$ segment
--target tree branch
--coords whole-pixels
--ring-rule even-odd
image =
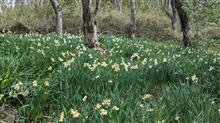
[[[100,0],[96,0],[96,7],[94,11],[94,16],[96,16],[98,12],[99,8]]]

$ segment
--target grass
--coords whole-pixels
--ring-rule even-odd
[[[144,39],[138,39],[130,40],[122,37],[118,37],[103,35],[99,35],[99,40],[105,49],[111,52],[109,56],[98,50],[84,48],[82,37],[67,34],[62,38],[58,38],[53,35],[40,35],[36,34],[20,35],[15,35],[1,34],[0,37],[0,100],[0,105],[8,107],[13,107],[17,110],[18,114],[16,122],[56,122],[63,121],[68,123],[75,122],[115,122],[119,123],[124,122],[139,122],[160,123],[164,122],[179,123],[197,122],[202,123],[218,123],[220,120],[220,80],[220,58],[219,49],[213,46],[217,41],[212,40],[197,47],[193,48],[184,48],[174,41],[159,42],[155,42]]]

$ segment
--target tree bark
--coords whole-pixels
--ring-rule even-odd
[[[131,9],[131,13],[130,20],[131,18],[130,23],[130,37],[133,38],[135,37],[136,25],[136,3],[135,2],[137,1],[133,0],[130,0]]]
[[[181,28],[181,30],[183,34],[183,43],[185,47],[189,46],[190,44],[189,38],[189,34],[188,33],[190,29],[189,24],[189,18],[187,12],[183,9],[183,5],[181,1],[182,0],[175,0],[175,6],[177,10],[180,20]]]
[[[63,30],[61,29],[63,29],[62,25],[63,27],[62,22],[62,11],[61,7],[58,2],[57,0],[50,0],[51,3],[55,13],[56,17],[56,29],[55,29],[57,36],[62,36],[63,34]]]
[[[98,8],[99,4],[99,0],[96,0],[96,7],[94,11],[95,12],[93,12],[91,0],[82,0],[83,16],[83,30],[85,38],[86,44],[88,48],[93,48],[98,47],[97,30],[97,23],[95,19],[95,17],[98,11],[99,7]]]
[[[118,13],[122,13],[122,0],[114,0],[115,8],[120,12]]]
[[[171,20],[172,28],[175,32],[176,29],[176,23],[177,19],[176,18],[176,14],[175,1],[173,0],[171,0],[171,6],[172,12],[172,16]]]
[[[165,12],[166,15],[170,18],[171,22],[172,29],[175,31],[176,29],[176,23],[177,19],[176,18],[176,14],[175,1],[173,0],[165,0],[164,4],[164,8],[163,8]],[[168,11],[167,9],[168,7]]]

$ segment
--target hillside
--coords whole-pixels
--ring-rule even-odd
[[[99,40],[102,44],[102,49],[89,49],[85,47],[82,36],[65,34],[63,38],[58,38],[53,35],[28,34],[24,35],[0,34],[0,104],[9,109],[14,109],[17,115],[16,122],[56,122],[63,121],[71,123],[74,122],[132,122],[149,122],[153,123],[178,122],[204,122],[218,123],[220,120],[220,90],[220,49],[219,45],[220,41],[216,40],[197,42],[198,45],[190,48],[184,48],[174,41],[155,42],[144,38],[137,38],[132,40],[122,37],[103,35],[99,35]],[[0,122],[4,121],[4,117],[0,116]]]

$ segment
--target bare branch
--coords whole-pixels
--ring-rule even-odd
[[[96,0],[96,7],[94,11],[94,16],[96,16],[98,12],[99,8],[100,0]]]

